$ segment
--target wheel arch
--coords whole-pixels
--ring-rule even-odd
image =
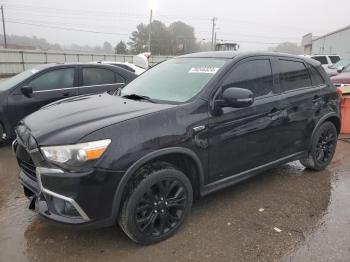
[[[339,115],[335,113],[331,113],[327,114],[320,119],[319,120],[315,126],[315,127],[312,134],[310,141],[310,146],[312,142],[317,129],[324,123],[327,121],[328,121],[332,122],[335,126],[337,130],[338,135],[340,134],[341,126],[341,121]]]
[[[183,157],[191,161],[195,165],[196,169],[196,177],[189,177],[191,181],[192,185],[196,182],[196,186],[192,189],[199,194],[204,184],[204,172],[202,164],[197,155],[191,150],[187,148],[177,147],[172,148],[167,148],[158,150],[150,153],[141,158],[128,168],[120,182],[115,193],[113,201],[112,213],[113,219],[116,219],[119,213],[124,192],[127,184],[131,178],[132,178],[136,171],[146,164],[155,161],[166,161],[166,159],[174,155]],[[173,164],[169,160],[170,164]]]

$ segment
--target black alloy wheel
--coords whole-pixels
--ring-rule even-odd
[[[327,121],[321,125],[315,133],[311,145],[310,150],[307,157],[299,161],[307,168],[318,171],[325,169],[332,159],[335,153],[337,142],[338,137],[338,133],[336,128],[332,122]]]
[[[168,178],[159,181],[148,189],[139,200],[135,212],[135,218],[136,224],[140,232],[144,232],[145,234],[158,237],[169,232],[178,225],[185,211],[187,202],[186,201],[188,197],[184,185],[179,181],[173,178]]]
[[[337,134],[335,133],[334,132],[332,128],[326,128],[328,129],[323,129],[318,140],[316,147],[316,161],[320,163],[321,164],[328,163],[330,158],[333,156],[335,149],[337,138]]]
[[[119,220],[119,224],[127,235],[133,240],[138,243],[145,244],[149,244],[161,241],[171,236],[181,225],[188,214],[192,205],[193,197],[192,185],[187,176],[180,171],[172,167],[167,166],[163,169],[150,171],[152,172],[146,175],[129,195],[125,201]]]

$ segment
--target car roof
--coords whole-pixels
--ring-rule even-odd
[[[49,68],[59,67],[70,66],[76,66],[99,67],[110,68],[115,69],[115,66],[113,66],[107,63],[81,63],[71,62],[73,63],[68,62],[66,63],[56,63],[42,64],[38,65],[33,68],[30,68],[39,71]]]
[[[174,58],[208,58],[227,59],[242,58],[246,58],[254,56],[274,56],[290,58],[300,59],[304,60],[310,64],[314,66],[319,66],[320,62],[305,56],[293,55],[284,53],[272,52],[247,52],[227,51],[212,51],[208,52],[201,52],[188,54],[180,56]]]

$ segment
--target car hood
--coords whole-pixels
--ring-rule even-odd
[[[346,84],[350,84],[350,72],[345,72],[338,74],[338,75],[331,78],[332,83],[339,83]]]
[[[148,114],[174,107],[174,105],[157,104],[148,102],[136,101],[110,95],[108,93],[97,95],[80,96],[52,103],[42,108],[38,111],[30,115],[23,120],[22,124],[26,126],[36,141],[38,145],[48,145],[71,144],[77,143],[81,138],[99,129]]]

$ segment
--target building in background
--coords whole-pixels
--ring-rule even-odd
[[[319,37],[315,37],[310,33],[302,37],[302,45],[304,48],[304,55],[329,54],[335,54],[339,56],[344,59],[350,59],[350,25],[335,31]]]

